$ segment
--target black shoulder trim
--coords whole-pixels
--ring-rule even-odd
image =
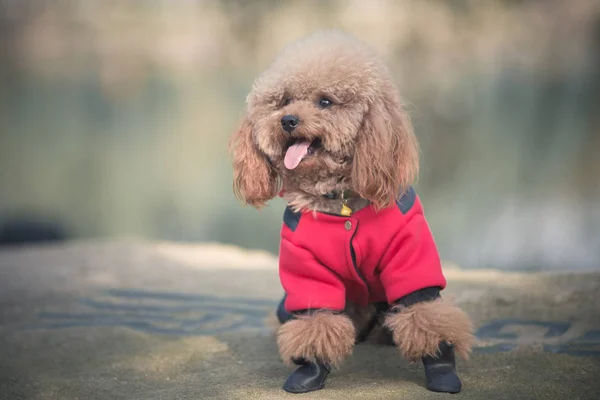
[[[301,214],[297,212],[295,212],[291,209],[292,208],[286,207],[283,218],[284,223],[294,232],[296,230],[300,220]]]
[[[413,187],[409,186],[407,190],[396,203],[402,214],[406,214],[413,206],[415,202],[416,198],[416,193]]]

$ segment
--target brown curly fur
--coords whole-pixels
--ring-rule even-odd
[[[293,358],[301,358],[311,361],[319,360],[337,367],[352,351],[355,340],[355,329],[351,320],[343,314],[334,314],[328,311],[319,311],[309,315],[303,315],[294,320],[285,323],[278,329],[277,340],[281,357],[286,364],[292,364]]]
[[[398,306],[393,309],[397,312],[387,316],[384,325],[392,331],[394,341],[399,348],[403,356],[412,361],[418,360],[425,356],[437,356],[440,342],[445,341],[453,345],[457,355],[464,359],[468,359],[474,337],[472,322],[464,311],[442,299],[432,301],[418,303],[407,308]]]
[[[368,47],[354,39],[338,32],[320,32],[288,46],[268,69],[257,78],[249,95],[241,128],[234,135],[230,149],[233,155],[234,183],[235,193],[248,204],[259,208],[276,195],[281,180],[285,187],[285,198],[290,206],[296,210],[330,211],[339,209],[339,200],[328,200],[322,195],[333,191],[353,190],[377,208],[386,207],[415,180],[418,170],[418,146],[408,117],[402,108],[399,96],[386,66]],[[293,170],[286,169],[283,163],[287,143],[291,135],[282,129],[280,119],[286,114],[294,114],[300,118],[301,123],[293,132],[294,137],[310,140],[320,138],[323,144],[314,154],[306,158]],[[329,108],[320,108],[317,103],[323,95],[335,103]]]
[[[259,150],[253,140],[252,127],[248,119],[244,118],[239,127],[230,140],[230,149],[233,155],[234,171],[234,193],[240,198],[245,199],[246,203],[258,208],[262,207],[265,203],[276,195],[278,176],[276,172],[266,160],[265,156]]]

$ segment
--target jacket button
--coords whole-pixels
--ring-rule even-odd
[[[348,231],[352,228],[352,224],[351,221],[346,221],[344,225],[346,230]]]

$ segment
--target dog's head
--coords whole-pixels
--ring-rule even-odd
[[[418,154],[417,143],[408,117],[401,107],[398,95],[385,65],[364,45],[345,35],[333,31],[313,35],[288,46],[271,66],[254,82],[240,127],[231,138],[234,167],[234,189],[237,195],[248,204],[259,207],[276,195],[282,181],[311,195],[320,196],[334,189],[351,189],[380,208],[386,207],[413,182],[418,170]]]

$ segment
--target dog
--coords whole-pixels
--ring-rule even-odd
[[[419,168],[419,147],[409,119],[386,65],[368,45],[339,31],[324,31],[315,33],[288,45],[268,68],[256,79],[248,96],[242,121],[230,139],[230,150],[233,162],[233,184],[235,195],[247,204],[259,209],[278,195],[287,201],[281,232],[279,272],[285,295],[277,312],[281,324],[277,333],[279,352],[284,362],[299,366],[285,381],[283,389],[292,393],[303,393],[323,388],[329,372],[350,355],[355,344],[378,332],[380,343],[395,344],[404,358],[424,362],[427,388],[432,391],[457,393],[462,386],[455,370],[455,354],[467,360],[474,340],[471,320],[463,310],[441,298],[440,293],[446,285],[436,244],[423,213],[423,207],[413,187]]]

